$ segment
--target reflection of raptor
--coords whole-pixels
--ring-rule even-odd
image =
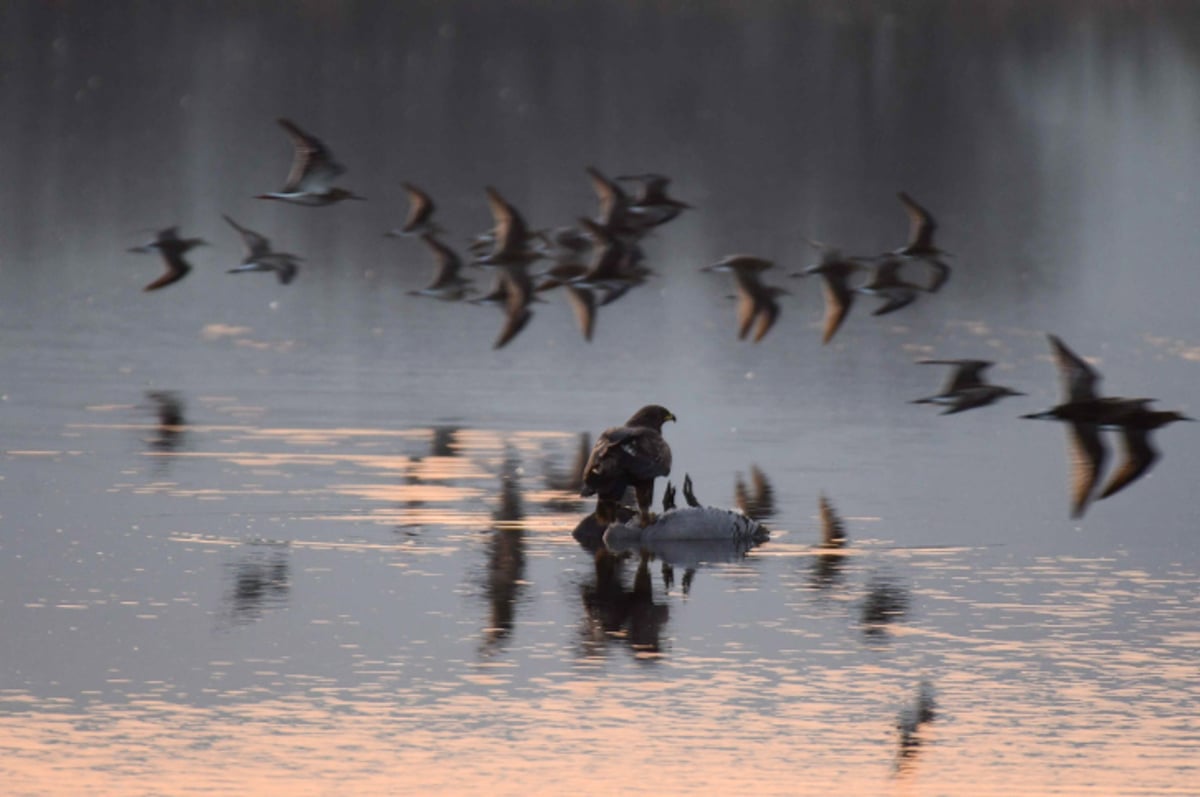
[[[654,478],[669,475],[671,464],[671,450],[660,432],[665,421],[677,420],[670,411],[660,405],[648,405],[637,411],[623,426],[606,429],[599,437],[584,470],[584,485],[581,491],[582,496],[597,495],[601,501],[619,502],[629,486],[635,489],[642,525],[647,525],[651,522],[650,506],[653,498]]]

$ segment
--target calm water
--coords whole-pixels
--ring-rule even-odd
[[[1200,11],[1185,3],[628,4],[370,3],[19,3],[0,5],[0,492],[0,772],[7,793],[631,793],[1194,794],[1200,781],[1200,441],[1188,423],[1155,434],[1164,457],[1146,478],[1070,521],[1064,430],[1016,417],[1056,403],[1059,389],[1043,333],[1054,332],[1098,365],[1108,390],[1197,414],[1200,179]],[[650,169],[674,176],[673,191],[696,207],[646,243],[657,278],[599,315],[594,342],[582,342],[563,299],[551,293],[520,338],[494,353],[498,311],[406,296],[429,277],[421,245],[381,237],[404,216],[403,179],[430,190],[455,243],[490,224],[481,186],[495,184],[539,227],[594,213],[585,165],[615,174]],[[745,555],[713,545],[599,559],[571,535],[589,509],[568,486],[580,442],[650,401],[670,406],[676,482],[689,472],[703,501],[729,507],[757,469],[772,489],[760,511],[773,539]],[[819,287],[784,275],[813,261],[805,236],[872,253],[903,243],[902,188],[933,209],[956,272],[942,292],[882,319],[857,306],[831,345],[821,347]],[[279,187],[290,156],[278,115],[318,132],[349,169],[342,182],[371,200],[323,209],[279,207],[249,197]],[[777,259],[789,290],[779,323],[759,346],[737,341],[728,280],[695,269],[739,250]],[[950,418],[907,401],[935,392],[945,374],[920,357],[992,358],[995,379],[1030,395]],[[223,272],[241,256],[224,211],[306,260],[295,284]],[[125,250],[171,223],[208,240],[185,281],[144,295],[160,264]],[[841,514],[849,542],[838,552],[821,548],[820,497]]]

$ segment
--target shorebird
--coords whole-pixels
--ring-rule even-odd
[[[636,218],[638,226],[651,227],[658,226],[672,220],[684,210],[691,209],[691,205],[668,196],[667,188],[670,183],[670,178],[654,173],[618,176],[616,180],[639,183],[640,187],[639,191],[629,204],[627,210]]]
[[[427,296],[448,301],[460,300],[469,291],[473,281],[460,275],[461,261],[458,255],[428,231],[419,236],[434,256],[435,264],[432,280],[425,288],[409,291],[409,295]]]
[[[490,237],[490,252],[476,259],[475,264],[483,266],[503,266],[518,265],[525,266],[543,257],[543,252],[531,248],[531,244],[539,238],[531,233],[523,217],[495,188],[488,186],[485,190],[494,224],[492,230],[483,237]]]
[[[822,343],[827,344],[835,334],[845,319],[852,305],[855,292],[849,285],[850,276],[865,268],[863,264],[852,258],[844,256],[839,249],[809,240],[809,244],[821,251],[821,258],[819,263],[791,276],[802,277],[817,275],[821,276],[824,305]]]
[[[928,285],[924,289],[931,293],[937,292],[950,277],[950,268],[938,258],[950,255],[935,245],[933,239],[937,224],[933,216],[905,192],[901,191],[897,195],[909,215],[910,223],[910,233],[908,242],[902,247],[893,251],[892,255],[921,261],[930,267],[933,272]]]
[[[775,264],[771,261],[748,255],[731,255],[712,265],[704,267],[702,271],[732,272],[738,293],[738,339],[744,339],[757,320],[753,341],[758,342],[767,334],[781,311],[776,297],[789,293],[785,289],[761,283],[758,275]]]
[[[595,295],[589,288],[581,287],[568,283],[564,288],[568,303],[571,308],[584,339],[590,343],[593,334],[597,305]]]
[[[389,231],[385,235],[389,237],[401,237],[429,233],[437,236],[444,231],[432,219],[436,206],[428,194],[421,189],[405,181],[402,185],[409,196],[409,213],[403,226]]]
[[[294,150],[292,167],[284,187],[280,191],[261,194],[255,198],[280,200],[294,204],[309,206],[324,206],[348,199],[360,200],[365,199],[348,190],[331,186],[332,181],[345,172],[345,168],[334,160],[330,151],[319,139],[305,132],[288,119],[280,118],[277,123],[290,135]]]
[[[1175,421],[1194,419],[1176,411],[1159,411],[1150,409],[1153,398],[1100,397],[1097,391],[1101,375],[1053,334],[1048,337],[1063,384],[1065,401],[1045,411],[1022,416],[1031,419],[1059,420],[1067,422],[1072,471],[1071,516],[1077,518],[1082,516],[1091,500],[1107,457],[1107,451],[1100,437],[1100,429],[1118,429],[1122,437],[1124,459],[1096,500],[1111,496],[1145,474],[1160,456],[1150,442],[1150,432]]]
[[[527,325],[533,314],[529,307],[530,303],[535,300],[532,282],[524,264],[505,266],[499,274],[499,280],[503,287],[504,294],[505,322],[493,345],[493,349],[503,348]]]
[[[855,292],[882,297],[885,301],[871,313],[876,316],[887,314],[904,307],[916,300],[918,293],[924,289],[920,286],[903,280],[898,273],[904,262],[895,256],[887,256],[874,265],[871,278],[867,283],[856,288]]]
[[[234,228],[242,238],[245,254],[241,265],[227,270],[227,273],[235,273],[259,271],[274,271],[281,284],[289,284],[294,278],[298,270],[298,263],[303,259],[293,254],[272,251],[269,240],[260,234],[240,225],[228,215],[222,215],[226,222]]]
[[[947,407],[941,414],[952,414],[990,404],[1006,396],[1026,395],[1007,387],[988,383],[982,377],[983,372],[994,364],[989,361],[966,359],[926,359],[917,361],[921,364],[949,365],[954,367],[949,377],[938,394],[911,401],[916,404],[937,404]]]
[[[628,487],[634,487],[642,526],[648,526],[653,518],[649,509],[653,500],[654,478],[669,475],[671,464],[671,449],[661,434],[663,423],[677,420],[670,411],[660,405],[648,405],[641,408],[621,426],[608,428],[598,438],[584,470],[584,483],[580,495],[585,496],[597,495],[599,501],[613,503],[620,501]]]
[[[143,253],[159,252],[165,265],[165,271],[160,277],[145,286],[143,290],[148,292],[158,290],[181,280],[191,271],[191,265],[184,259],[184,255],[191,249],[198,246],[207,245],[207,241],[197,238],[180,239],[177,225],[158,231],[154,239],[140,246],[129,249],[130,252]]]

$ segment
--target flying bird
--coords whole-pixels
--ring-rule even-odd
[[[294,278],[298,270],[298,264],[302,259],[298,256],[288,253],[272,251],[269,239],[239,224],[227,215],[222,215],[226,222],[234,228],[242,238],[245,252],[241,265],[227,270],[227,273],[236,273],[260,271],[273,271],[281,284],[289,284]]]
[[[775,322],[780,312],[776,297],[789,293],[784,288],[763,284],[758,275],[774,266],[772,261],[748,255],[731,255],[712,265],[704,267],[701,271],[712,271],[729,272],[733,273],[738,295],[738,338],[745,339],[751,328],[755,327],[753,342],[760,342]]]
[[[165,270],[163,274],[142,289],[147,292],[158,290],[181,280],[191,271],[192,267],[183,256],[194,247],[207,245],[207,241],[197,238],[180,239],[177,226],[173,226],[159,231],[154,239],[141,246],[131,248],[129,252],[142,253],[157,251],[163,259]]]
[[[866,267],[857,260],[843,255],[839,249],[825,245],[815,241],[808,242],[822,253],[819,263],[791,276],[802,277],[817,275],[821,277],[824,305],[824,312],[822,328],[822,343],[827,344],[836,333],[850,311],[855,293],[849,282],[851,276]]]
[[[1071,497],[1071,518],[1081,517],[1092,500],[1107,458],[1107,450],[1100,436],[1101,429],[1118,429],[1122,438],[1124,459],[1096,499],[1108,497],[1123,489],[1146,473],[1160,456],[1150,441],[1150,432],[1175,421],[1193,419],[1177,411],[1157,411],[1149,407],[1156,400],[1148,398],[1103,397],[1097,393],[1101,375],[1053,334],[1048,337],[1062,381],[1065,400],[1049,410],[1022,416],[1031,419],[1059,420],[1068,423],[1068,440],[1072,474]]]
[[[409,212],[404,224],[401,228],[393,229],[384,235],[391,237],[401,237],[405,236],[429,234],[438,235],[444,231],[431,219],[437,206],[426,192],[414,185],[405,182],[401,184],[409,196]]]
[[[425,287],[420,289],[409,291],[409,295],[427,296],[448,301],[460,300],[469,291],[473,281],[460,275],[461,260],[455,252],[429,232],[425,232],[419,237],[432,253],[435,263],[432,281]]]
[[[674,219],[684,210],[691,209],[691,205],[670,197],[667,192],[670,178],[654,173],[617,176],[617,180],[627,182],[637,182],[641,188],[628,205],[627,211],[634,216],[638,225],[648,228],[661,225]]]
[[[911,401],[916,404],[935,404],[947,407],[941,414],[953,414],[993,403],[1004,397],[1024,394],[1006,387],[986,382],[981,374],[994,364],[989,361],[966,359],[927,359],[918,361],[919,364],[933,364],[954,366],[939,394]]]
[[[917,260],[926,264],[932,269],[932,275],[929,283],[924,289],[931,293],[937,292],[950,277],[950,269],[940,258],[950,255],[934,245],[934,234],[937,228],[937,224],[933,216],[909,195],[901,190],[897,195],[909,215],[910,223],[910,232],[908,242],[901,248],[894,250],[893,255]]]
[[[305,132],[289,119],[279,118],[277,123],[288,133],[293,145],[293,162],[287,181],[281,190],[258,195],[256,198],[278,200],[305,206],[324,206],[348,199],[359,200],[365,199],[343,188],[332,186],[332,181],[345,172],[345,168],[334,160],[332,154],[320,139]]]
[[[596,495],[598,500],[612,504],[620,502],[629,486],[634,488],[642,526],[648,526],[652,520],[651,508],[655,478],[669,475],[671,464],[671,449],[661,434],[663,423],[677,420],[670,411],[659,405],[647,405],[636,412],[621,426],[608,428],[599,437],[585,466],[582,496]]]

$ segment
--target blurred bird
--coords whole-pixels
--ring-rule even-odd
[[[1176,421],[1194,419],[1176,411],[1158,411],[1150,409],[1153,398],[1100,397],[1097,392],[1101,375],[1052,333],[1048,338],[1063,385],[1065,401],[1045,411],[1022,416],[1031,419],[1061,420],[1068,423],[1068,442],[1072,466],[1071,517],[1082,517],[1091,500],[1107,457],[1107,451],[1100,437],[1100,429],[1120,429],[1125,458],[1097,498],[1111,496],[1142,476],[1159,459],[1159,453],[1150,443],[1150,432]]]
[[[388,237],[400,237],[426,234],[439,235],[444,231],[432,219],[436,206],[428,194],[416,186],[405,182],[401,184],[409,196],[409,213],[403,226],[384,233]]]
[[[280,200],[294,204],[309,206],[324,206],[348,199],[359,200],[365,199],[345,189],[331,186],[332,181],[345,172],[345,168],[334,160],[330,151],[319,139],[305,132],[289,119],[279,118],[277,123],[290,135],[294,150],[292,166],[286,183],[280,191],[261,194],[255,198]]]
[[[923,289],[931,293],[937,292],[950,277],[950,268],[938,258],[950,255],[935,245],[933,239],[937,224],[933,216],[909,195],[902,191],[897,195],[909,215],[910,223],[910,233],[908,242],[902,247],[893,251],[892,255],[919,261],[933,269],[929,284]]]
[[[883,298],[884,302],[871,313],[876,316],[887,314],[904,307],[916,300],[918,293],[924,289],[920,286],[903,280],[898,273],[904,261],[892,256],[888,256],[873,266],[872,276],[867,283],[856,288],[856,292]]]
[[[194,247],[207,245],[206,241],[198,238],[180,239],[177,225],[158,231],[154,239],[140,246],[129,249],[132,253],[149,253],[157,251],[163,259],[165,270],[161,276],[144,287],[145,292],[158,290],[181,280],[191,271],[192,266],[184,259],[184,255]]]
[[[421,233],[420,238],[432,253],[435,260],[435,264],[432,281],[425,288],[409,291],[409,295],[427,296],[447,301],[461,300],[470,289],[473,281],[460,275],[461,260],[455,252],[429,232]]]
[[[654,478],[669,475],[671,464],[671,449],[661,434],[663,423],[677,420],[670,411],[659,405],[648,405],[638,410],[623,426],[607,428],[598,438],[584,470],[584,485],[580,493],[584,496],[597,495],[599,500],[611,503],[619,502],[628,487],[634,487],[642,526],[648,526],[652,519],[650,508],[653,498]]]
[[[272,251],[269,240],[260,234],[240,225],[228,215],[222,216],[241,236],[245,250],[245,254],[241,265],[227,270],[227,273],[234,273],[258,271],[274,271],[281,284],[289,284],[296,275],[301,258],[292,254]]]
[[[990,404],[1006,396],[1026,395],[1006,387],[992,384],[985,381],[982,376],[983,372],[992,366],[993,362],[968,359],[952,359],[948,360],[927,359],[918,361],[921,364],[949,365],[955,367],[938,394],[911,401],[916,404],[936,404],[948,407],[940,414],[952,414]]]
[[[789,293],[785,289],[763,284],[757,275],[774,266],[772,261],[747,255],[730,255],[713,265],[704,267],[701,271],[716,271],[733,273],[738,294],[738,337],[743,340],[757,320],[753,341],[760,342],[773,325],[781,310],[776,297]]]
[[[745,515],[755,520],[766,520],[773,516],[775,512],[774,490],[765,473],[756,465],[752,465],[750,471],[750,478],[749,485],[744,481],[741,473],[736,474],[735,487],[735,504]]]
[[[493,229],[482,237],[490,237],[490,250],[484,255],[476,259],[476,265],[487,266],[509,266],[516,265],[525,266],[545,256],[540,250],[532,248],[531,244],[538,240],[538,236],[531,233],[523,217],[495,188],[489,186],[484,189],[488,199],[489,209],[493,217]]]
[[[821,258],[819,263],[791,276],[802,277],[817,275],[821,277],[824,302],[824,312],[822,338],[822,343],[827,344],[835,334],[845,319],[852,305],[855,292],[849,285],[850,276],[866,268],[861,262],[843,255],[839,249],[810,240],[809,244],[821,251]]]
[[[645,173],[632,175],[618,176],[616,180],[639,183],[641,189],[629,204],[627,210],[635,219],[638,226],[648,228],[661,225],[674,219],[684,210],[691,209],[691,205],[668,196],[667,189],[671,179],[655,173]]]

